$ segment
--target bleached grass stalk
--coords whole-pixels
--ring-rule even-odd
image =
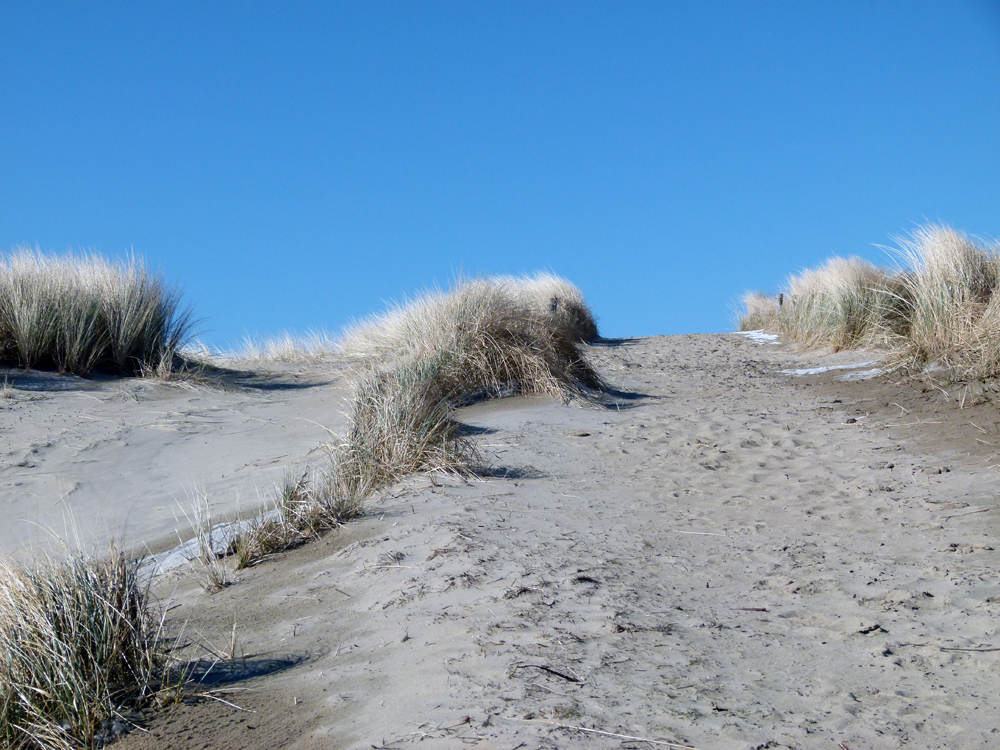
[[[243,365],[257,365],[270,362],[293,363],[310,363],[322,361],[338,353],[337,338],[323,331],[314,331],[301,336],[287,333],[270,338],[249,338],[237,350],[215,353],[212,358],[224,364]]]
[[[17,750],[77,750],[89,748],[102,723],[128,707],[143,706],[157,689],[165,652],[161,646],[159,624],[149,604],[147,590],[139,576],[139,562],[114,549],[104,560],[73,554],[64,562],[45,560],[30,569],[0,558],[0,746]]]
[[[54,257],[22,247],[0,261],[0,361],[26,368],[49,369],[84,375],[96,369],[131,375],[171,370],[180,347],[188,340],[193,323],[190,311],[180,309],[180,294],[166,286],[161,277],[150,274],[141,260],[113,263],[95,255]]]
[[[197,558],[191,561],[200,564],[200,576],[202,586],[207,593],[214,593],[228,586],[230,582],[228,567],[226,563],[227,549],[218,549],[214,533],[215,532],[209,499],[205,492],[196,491],[192,504],[192,516],[187,518],[195,530],[198,551]]]

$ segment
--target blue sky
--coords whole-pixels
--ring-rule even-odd
[[[979,236],[1000,237],[1000,4],[993,0],[941,2],[289,2],[5,2],[0,10],[0,251],[25,244],[56,252],[88,248],[113,257],[134,250],[182,289],[200,319],[201,338],[220,347],[279,331],[333,330],[431,284],[448,285],[456,274],[517,273],[549,268],[579,284],[608,336],[731,331],[733,302],[748,287],[774,291],[786,275],[836,254],[886,261],[877,246],[925,221],[941,221]]]

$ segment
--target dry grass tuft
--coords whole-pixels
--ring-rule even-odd
[[[899,283],[885,271],[859,258],[833,258],[817,270],[808,270],[788,280],[786,302],[776,322],[780,331],[807,345],[830,346],[836,350],[868,345],[894,324],[890,321],[901,322],[902,290]]]
[[[765,312],[761,295],[745,296],[746,313],[738,324],[744,330],[761,326],[807,345],[835,348],[878,347],[889,351],[885,366],[922,368],[932,363],[943,365],[959,378],[988,378],[1000,375],[1000,297],[996,294],[1000,281],[1000,244],[987,245],[945,226],[930,225],[916,229],[909,237],[896,239],[900,247],[894,253],[904,267],[892,273],[859,259],[834,258],[821,267],[790,278],[786,287],[784,307],[773,315]]]
[[[210,547],[215,560],[207,560],[201,554],[198,561],[203,563],[204,588],[209,594],[222,588],[213,586],[212,563],[225,566],[231,560],[236,571],[251,567],[268,556],[294,548],[330,529],[340,526],[363,512],[368,495],[352,490],[342,478],[342,468],[337,461],[333,461],[327,471],[316,476],[307,471],[297,475],[287,474],[275,493],[267,511],[253,518],[226,525],[226,529],[222,534],[225,545],[221,553]]]
[[[334,356],[338,351],[337,339],[326,332],[316,331],[301,336],[285,333],[272,338],[248,338],[241,347],[233,351],[212,354],[205,351],[204,357],[229,365],[253,366],[270,362],[293,363],[307,363],[320,362]]]
[[[334,460],[345,496],[365,496],[417,470],[436,470],[467,473],[477,460],[470,443],[461,436],[453,417],[455,407],[481,399],[516,394],[545,394],[566,398],[602,389],[602,379],[587,361],[580,346],[580,322],[575,314],[558,315],[558,309],[541,309],[544,295],[557,292],[582,304],[582,297],[566,282],[550,276],[538,276],[531,279],[477,279],[460,281],[452,291],[429,293],[352,328],[342,340],[343,352],[365,359],[368,364],[356,381],[347,437],[335,451]]]
[[[467,331],[483,329],[498,320],[533,319],[562,338],[575,342],[590,341],[598,338],[596,324],[578,289],[567,281],[546,273],[530,277],[502,277],[459,280],[450,292],[432,291],[347,328],[340,342],[341,351],[349,356],[386,358],[398,355],[410,356],[452,348]]]
[[[461,438],[453,418],[446,370],[448,356],[424,357],[386,369],[375,367],[357,381],[345,440],[333,450],[330,496],[349,498],[363,498],[409,474],[424,470],[440,470],[460,473],[470,469],[474,459],[471,443]]]
[[[774,328],[779,314],[778,302],[777,297],[756,291],[747,291],[740,300],[746,311],[738,318],[738,331],[754,331]]]
[[[995,294],[1000,276],[1000,248],[986,246],[947,227],[932,225],[917,230],[907,239],[899,239],[899,256],[913,270],[902,277],[910,306],[907,317],[909,323],[905,338],[896,343],[900,355],[914,364],[937,362],[950,367],[963,376],[986,377],[997,374],[995,353],[1000,335],[997,307],[1000,303]]]
[[[126,263],[113,263],[94,255],[54,257],[23,248],[0,260],[0,361],[30,369],[51,369],[83,376],[96,369],[130,376],[173,370],[178,352],[188,338],[193,324],[190,312],[180,308],[180,294],[166,286],[160,277],[151,275],[140,260],[133,258]]]
[[[63,562],[44,561],[30,569],[0,559],[0,745],[14,749],[75,750],[92,747],[95,735],[130,707],[141,706],[154,696],[165,657],[159,638],[158,620],[152,616],[145,585],[140,582],[139,562],[114,549],[107,558],[98,560],[75,554]]]
[[[554,319],[557,326],[566,330],[570,336],[579,341],[590,343],[600,339],[598,328],[592,312],[587,305],[579,288],[565,279],[547,272],[539,272],[532,276],[525,275],[517,277],[508,276],[496,277],[494,281],[505,286],[513,298],[537,314],[545,314]]]

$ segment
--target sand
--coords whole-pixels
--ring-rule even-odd
[[[100,550],[113,539],[123,539],[134,548],[160,551],[190,536],[194,500],[204,497],[215,517],[224,518],[262,506],[285,473],[319,460],[318,451],[344,423],[344,364],[328,363],[322,367],[286,366],[222,377],[217,372],[178,382],[131,379],[88,379],[0,367],[0,385],[7,383],[0,399],[0,507],[7,522],[0,526],[0,551],[25,556],[37,548],[52,549],[54,538]]]
[[[459,413],[494,466],[490,477],[468,482],[431,476],[413,478],[386,493],[365,517],[304,547],[266,559],[216,595],[206,596],[191,573],[163,575],[154,586],[167,623],[207,691],[201,699],[155,712],[117,746],[125,750],[180,748],[554,748],[689,747],[700,748],[983,748],[1000,746],[1000,668],[997,458],[1000,424],[993,385],[946,388],[892,379],[840,381],[851,369],[795,377],[779,371],[870,362],[869,353],[821,355],[728,334],[624,340],[594,347],[592,353],[619,393],[603,405],[564,404],[538,397],[476,405]],[[168,498],[199,477],[219,496],[271,478],[268,467],[309,462],[310,435],[291,425],[299,407],[334,421],[342,386],[320,367],[296,375],[316,385],[288,392],[249,388],[155,393],[157,410],[216,415],[226,427],[196,427],[205,447],[182,455],[246,453],[252,477],[208,467],[131,464],[120,502],[148,521],[149,538],[165,529],[148,494],[127,492],[132,482],[145,481]],[[57,475],[88,487],[74,472],[126,471],[112,448],[92,467],[55,435],[37,467],[11,465],[43,428],[14,422],[10,414],[35,404],[21,390],[1,413],[4,438],[3,499],[25,485],[40,496]],[[51,414],[83,414],[89,391],[45,392]],[[147,385],[100,385],[106,415],[118,408],[108,391]],[[65,432],[81,447],[89,440],[82,418]],[[255,430],[289,429],[281,446]]]

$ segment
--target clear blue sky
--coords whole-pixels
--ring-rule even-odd
[[[455,275],[553,270],[581,286],[609,337],[732,330],[732,302],[748,287],[774,291],[786,275],[838,253],[885,260],[876,246],[928,219],[987,237],[1000,237],[1000,4],[997,0],[732,2],[60,2],[4,0],[0,13],[0,251],[26,244],[47,250],[92,249],[113,257],[134,249],[179,286],[201,319],[202,339],[217,345],[237,344],[244,334],[332,329],[430,284],[448,284]]]

